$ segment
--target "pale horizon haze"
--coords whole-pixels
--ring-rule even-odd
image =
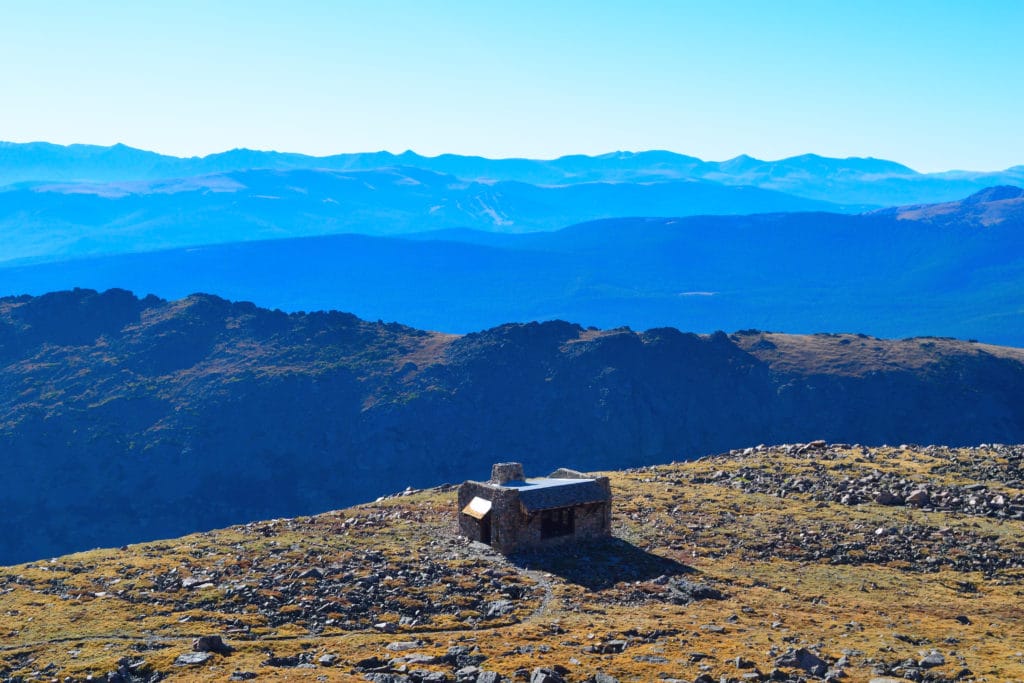
[[[123,3],[100,0],[93,2],[5,2],[0,37],[0,140],[108,145],[118,143],[178,156],[204,155],[241,147],[319,155],[374,151],[540,158],[630,150],[664,149],[719,161],[744,154],[770,160],[808,153],[837,157],[869,156],[901,162],[919,171],[998,170],[1024,163],[1024,139],[1018,123],[1024,100],[1019,74],[1024,61],[1024,2],[1008,0],[981,2],[705,2],[331,2],[327,1]]]

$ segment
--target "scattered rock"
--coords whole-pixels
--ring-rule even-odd
[[[514,604],[508,600],[497,600],[487,604],[486,608],[485,617],[487,619],[491,619],[503,616],[513,611],[514,609]]]
[[[564,677],[553,669],[542,667],[537,667],[532,672],[529,679],[529,683],[565,683]]]
[[[419,653],[414,653],[404,656],[395,658],[389,661],[389,666],[397,668],[398,667],[412,665],[431,665],[439,663],[442,659],[430,655]]]
[[[926,506],[930,504],[930,497],[927,491],[923,489],[915,489],[905,499],[906,504],[921,507]]]
[[[262,665],[276,667],[296,667],[303,662],[299,655],[290,656],[276,656],[272,655],[262,662]]]
[[[617,639],[586,646],[583,649],[583,651],[592,653],[603,654],[615,654],[623,652],[628,646],[628,641]]]
[[[816,676],[823,676],[828,670],[828,664],[818,656],[805,648],[795,649],[791,648],[786,652],[775,660],[776,667],[798,668]]]
[[[108,673],[104,679],[109,683],[156,683],[163,678],[162,674],[153,670],[152,666],[142,659],[134,659],[126,657],[119,660],[117,669]],[[9,681],[13,682],[24,680],[18,676],[14,678],[4,678],[5,683]],[[49,670],[52,664],[38,673],[42,673]],[[0,670],[0,676],[4,672]]]
[[[185,589],[192,589],[208,587],[213,585],[208,576],[202,575],[197,575],[184,578],[180,582],[181,587]]]
[[[903,503],[903,499],[889,491],[884,490],[877,493],[874,497],[875,502],[882,505],[891,506],[899,505]]]
[[[187,666],[200,665],[205,663],[213,657],[213,654],[209,652],[190,652],[179,655],[174,661],[173,665],[178,667]]]
[[[676,604],[687,604],[702,600],[721,600],[726,597],[722,592],[706,584],[693,582],[681,577],[675,577],[668,582],[667,600]]]
[[[224,642],[221,636],[217,635],[207,635],[193,639],[192,648],[194,652],[211,652],[219,654],[226,655],[234,650]]]
[[[385,648],[390,651],[400,652],[401,651],[407,651],[412,649],[416,649],[422,646],[422,641],[396,641],[388,644]]]
[[[751,660],[741,657],[737,657],[734,661],[733,659],[734,664],[737,669],[749,669],[754,668],[755,664]]]
[[[373,683],[411,683],[412,679],[408,676],[403,674],[378,672],[364,674],[364,679]]]
[[[375,656],[359,660],[353,665],[355,669],[366,671],[364,670],[378,669],[387,665],[387,662]]]
[[[323,578],[324,574],[318,567],[312,567],[298,574],[298,579],[313,579],[318,580]]]

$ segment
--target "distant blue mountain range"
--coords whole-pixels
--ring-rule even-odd
[[[1024,165],[996,173],[953,172],[923,175],[895,162],[866,158],[832,159],[810,155],[769,162],[744,156],[718,163],[661,151],[536,160],[378,153],[319,157],[241,149],[200,158],[171,157],[126,147],[0,143],[0,295],[43,292],[74,287],[120,287],[173,299],[199,291],[289,310],[337,309],[441,331],[465,332],[513,321],[561,318],[587,325],[649,327],[670,325],[695,332],[756,327],[791,332],[859,331],[882,336],[947,335],[1024,346],[1024,241],[1021,237]]]
[[[74,260],[60,263],[0,269],[0,294],[40,293],[77,286],[104,289],[116,286],[173,299],[199,291],[291,311],[331,309],[448,332],[468,332],[510,321],[561,319],[607,328],[628,325],[639,330],[667,325],[700,332],[754,328],[794,332],[862,332],[888,338],[936,334],[1024,347],[1024,189],[1002,186],[984,191],[959,202],[888,209],[857,215],[818,212],[670,218],[616,218],[577,225],[557,231],[522,234],[451,230],[400,237],[345,235],[259,241]]]
[[[0,192],[0,263],[23,259],[47,261],[85,255],[108,254],[241,241],[346,233],[392,235],[459,227],[498,232],[552,230],[583,221],[622,216],[663,216],[827,210],[843,210],[837,205],[753,187],[724,185],[702,180],[676,180],[645,183],[587,183],[544,187],[513,181],[482,183],[414,168],[357,171],[301,170],[249,170],[170,180],[98,182],[24,182]]]
[[[564,185],[595,182],[638,183],[684,180],[705,180],[726,185],[759,187],[840,205],[875,206],[952,201],[989,186],[1024,183],[1024,166],[989,172],[956,171],[922,174],[895,162],[870,158],[835,159],[809,154],[775,161],[762,161],[745,155],[717,163],[667,151],[615,152],[596,156],[572,155],[550,160],[522,159],[493,159],[448,154],[429,158],[408,151],[398,155],[382,152],[314,157],[305,155],[240,149],[202,157],[178,158],[118,145],[107,147],[84,145],[63,146],[46,143],[0,143],[0,186],[36,181],[115,182],[185,178],[245,170],[329,170],[352,171],[402,167],[419,169],[479,182],[511,181],[536,185]]]

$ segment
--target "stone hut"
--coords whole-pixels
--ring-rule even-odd
[[[469,539],[485,543],[504,553],[610,535],[612,498],[608,477],[593,477],[568,469],[559,469],[548,477],[525,479],[522,463],[511,462],[494,464],[489,482],[466,481],[458,489],[459,523],[460,533]]]

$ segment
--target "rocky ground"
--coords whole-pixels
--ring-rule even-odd
[[[172,540],[83,553],[0,569],[0,681],[359,680],[383,683],[527,681],[533,683],[640,681],[1007,681],[1024,680],[1024,627],[1017,607],[1024,592],[1024,447],[992,445],[963,449],[907,446],[875,448],[816,443],[745,449],[690,462],[611,473],[615,501],[614,537],[602,543],[507,558],[455,535],[453,487],[403,493],[351,509],[310,517],[259,522]]]

